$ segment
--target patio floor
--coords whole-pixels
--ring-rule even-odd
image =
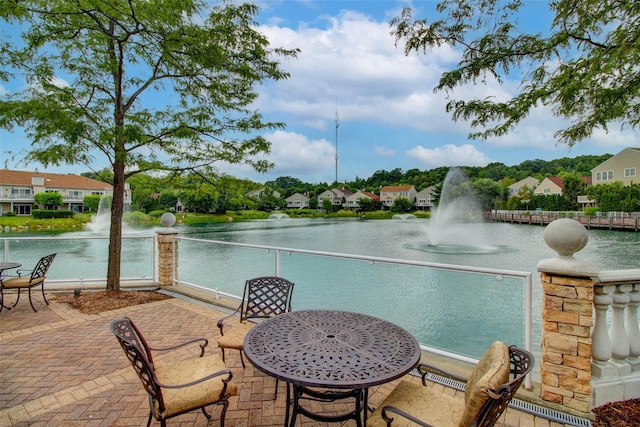
[[[24,294],[16,308],[0,312],[0,426],[145,426],[149,410],[147,396],[109,328],[110,321],[126,315],[134,320],[152,346],[169,346],[193,337],[205,337],[210,340],[207,352],[218,351],[214,340],[219,336],[215,321],[224,314],[205,305],[176,298],[87,316],[56,301],[48,294],[50,305],[46,306],[40,295],[34,299],[38,312],[34,314]],[[259,372],[249,364],[243,369],[236,351],[227,355],[227,364],[232,371],[239,390],[238,396],[231,398],[225,426],[232,427],[283,426],[285,411],[285,388],[281,381],[277,400],[273,400],[275,380]],[[526,427],[556,427],[564,425],[509,408],[497,426]],[[218,426],[219,409],[213,408],[214,419],[209,423],[199,410],[168,420],[168,426]],[[370,389],[370,405],[375,406],[396,386],[394,382]],[[319,426],[330,425],[299,417],[297,426]],[[322,407],[325,412],[340,411],[344,404],[335,404]],[[462,395],[454,390],[433,384],[445,393]],[[354,420],[339,425],[355,426]],[[188,350],[177,355],[192,356]],[[9,294],[8,302],[13,304],[14,296]],[[418,378],[409,375],[412,381],[420,382]]]

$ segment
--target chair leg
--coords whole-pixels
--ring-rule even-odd
[[[147,424],[147,427],[150,427],[152,418],[152,412],[150,411]]]
[[[220,420],[220,427],[224,427],[226,411],[227,411],[229,402],[226,399],[217,403],[218,404],[222,405],[223,407],[221,411]]]
[[[202,407],[201,409],[203,413],[207,419],[208,420],[210,420],[211,419],[211,415],[206,411],[205,407]]]
[[[42,295],[44,300],[46,304],[46,305],[50,305],[49,304],[44,291],[44,282],[42,282],[41,287]]]
[[[31,291],[31,287],[28,288],[29,301],[32,308],[34,312],[37,312],[33,304]]]
[[[13,307],[14,307],[18,304],[20,296],[21,289],[19,288],[17,288],[17,298],[15,302],[12,306]]]
[[[240,357],[243,368],[245,368],[245,363],[243,359],[243,352],[244,351],[240,350]]]

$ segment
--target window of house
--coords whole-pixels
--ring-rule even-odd
[[[31,215],[31,205],[18,205],[14,204],[13,208],[13,212],[17,215]]]
[[[547,188],[543,190],[544,194],[548,194],[552,191],[551,190]]]
[[[615,171],[612,170],[608,171],[596,172],[596,181],[604,181],[613,180],[614,178],[614,172]]]
[[[15,197],[23,198],[28,197],[32,195],[31,189],[29,188],[12,188],[11,191],[12,196]]]
[[[624,177],[632,177],[636,176],[636,168],[634,167],[632,168],[625,168],[624,171]]]
[[[69,190],[68,192],[68,196],[70,199],[79,200],[83,199],[83,191],[75,190]]]

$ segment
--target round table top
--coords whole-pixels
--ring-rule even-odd
[[[299,385],[345,389],[365,388],[391,381],[408,373],[419,361],[421,352],[418,342],[409,332],[394,323],[368,315],[336,310],[300,310],[272,317],[253,327],[244,340],[244,351],[248,359],[260,370],[267,374],[290,383]]]
[[[0,262],[0,271],[6,270],[20,267],[22,265],[21,263],[13,262]]]

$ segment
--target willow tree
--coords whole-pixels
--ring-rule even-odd
[[[595,129],[607,130],[612,125],[636,129],[640,121],[640,13],[640,2],[632,0],[555,0],[547,3],[554,18],[549,28],[540,28],[538,33],[528,33],[518,25],[518,19],[523,19],[523,0],[445,0],[437,4],[438,20],[414,19],[412,8],[407,8],[390,23],[397,43],[404,42],[405,53],[422,52],[444,45],[461,50],[462,56],[456,68],[443,73],[434,90],[449,93],[458,86],[470,83],[479,83],[490,77],[502,82],[509,73],[520,74],[521,80],[520,92],[510,99],[450,99],[446,107],[455,120],[467,120],[478,130],[470,134],[471,138],[487,138],[504,135],[525,118],[536,106],[549,105],[556,116],[569,119],[569,126],[556,132],[556,139],[570,146],[591,136]]]
[[[208,173],[216,169],[216,162],[247,163],[260,172],[273,166],[267,161],[256,159],[256,155],[268,153],[271,145],[260,135],[266,130],[283,127],[282,123],[267,122],[250,106],[257,96],[255,85],[263,81],[288,78],[278,60],[295,56],[298,51],[271,47],[265,36],[258,31],[254,18],[258,10],[254,5],[225,2],[209,7],[209,2],[198,0],[169,1],[165,0],[8,0],[0,3],[0,18],[4,21],[0,60],[0,77],[6,81],[24,81],[23,89],[0,99],[0,125],[10,130],[16,125],[24,128],[32,143],[23,161],[37,161],[45,165],[78,164],[92,165],[97,159],[107,157],[113,171],[113,191],[107,279],[107,289],[119,290],[121,239],[125,181],[134,174],[154,170],[198,170]]]

